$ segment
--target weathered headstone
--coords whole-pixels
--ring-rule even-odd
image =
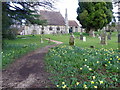
[[[69,41],[69,45],[72,45],[72,47],[75,43],[75,38],[73,34],[71,34]]]
[[[103,32],[101,35],[101,44],[107,45],[107,36],[106,32]]]
[[[111,35],[109,33],[107,36],[108,41],[109,40],[111,40]]]
[[[98,37],[101,42],[101,36]]]
[[[118,43],[120,43],[120,32],[118,35]]]
[[[89,36],[95,37],[94,31],[92,30],[89,31]]]
[[[86,42],[86,37],[83,37],[83,41]]]
[[[80,40],[83,40],[83,36],[80,32]]]

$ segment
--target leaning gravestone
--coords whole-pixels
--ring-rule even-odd
[[[69,41],[69,45],[73,45],[72,46],[76,43],[74,41],[75,39],[75,38],[73,34],[71,34]]]
[[[83,40],[83,36],[80,32],[80,40]]]
[[[101,44],[107,45],[107,36],[106,32],[103,32],[101,35]]]

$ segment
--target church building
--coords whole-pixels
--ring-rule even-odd
[[[36,25],[32,25],[24,26],[24,28],[21,33],[23,35],[38,34],[44,33],[45,34],[50,34],[57,33],[55,34],[64,33],[69,33],[69,28],[72,28],[72,32],[80,32],[80,28],[76,21],[74,20],[68,20],[67,10],[66,8],[65,19],[64,18],[61,14],[60,12],[52,11],[40,10],[40,16],[41,14],[40,19],[43,20],[47,20],[47,26]]]

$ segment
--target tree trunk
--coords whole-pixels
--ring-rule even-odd
[[[87,31],[85,32],[89,34],[90,29],[86,28],[85,30]]]

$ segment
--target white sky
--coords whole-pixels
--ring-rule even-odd
[[[68,19],[71,20],[76,20],[77,14],[76,9],[77,11],[78,4],[78,0],[59,0],[59,1],[56,6],[63,16],[64,18],[65,16],[65,9],[67,8],[68,15]]]

